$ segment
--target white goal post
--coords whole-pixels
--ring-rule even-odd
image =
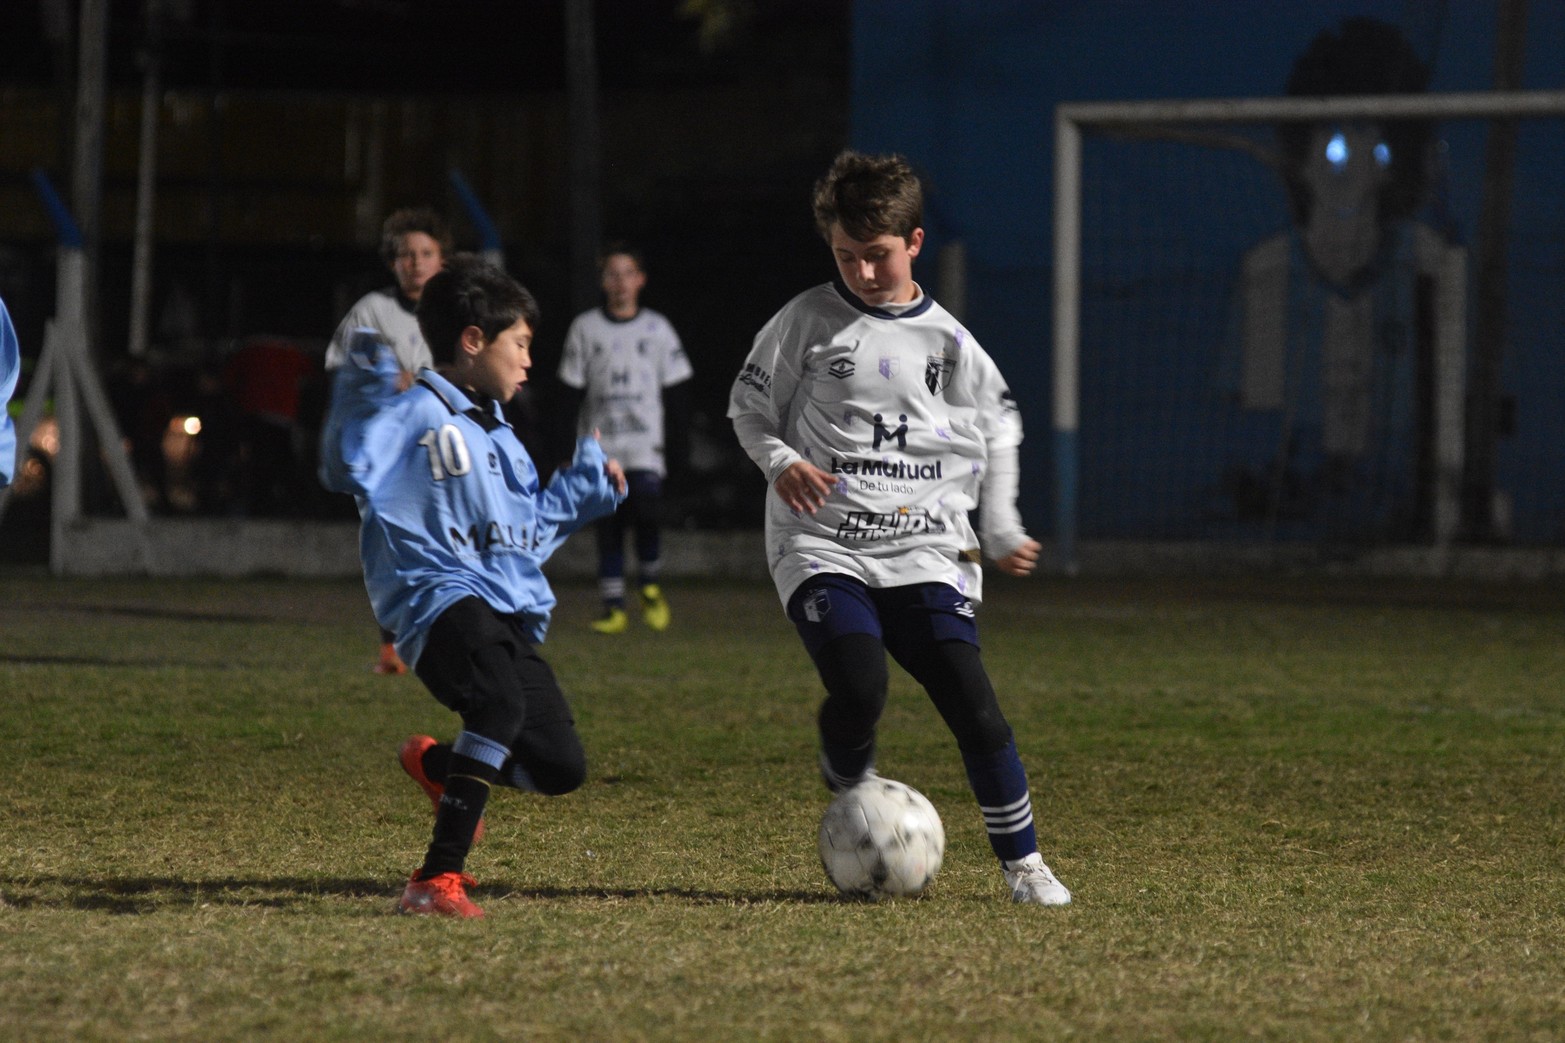
[[[1454,120],[1565,116],[1565,91],[1471,93],[1063,103],[1055,109],[1054,142],[1052,421],[1055,492],[1055,539],[1060,568],[1069,573],[1078,569],[1082,311],[1083,134],[1098,133],[1137,139],[1199,140],[1202,135],[1217,137],[1211,128],[1223,125],[1298,122],[1342,122],[1402,119]],[[1440,490],[1435,542],[1448,544],[1455,536],[1455,490],[1447,480]],[[1442,445],[1443,464],[1454,451],[1459,472],[1462,446]],[[1226,147],[1245,149],[1243,142],[1230,141]]]

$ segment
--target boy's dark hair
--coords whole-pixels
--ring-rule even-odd
[[[1299,97],[1423,93],[1427,88],[1431,72],[1398,27],[1369,17],[1345,17],[1338,29],[1319,32],[1293,66],[1286,85],[1287,95]],[[1391,153],[1390,177],[1381,190],[1380,206],[1383,220],[1397,220],[1413,214],[1421,204],[1427,188],[1426,156],[1435,130],[1429,120],[1389,120],[1379,125]],[[1313,201],[1300,173],[1307,163],[1313,124],[1288,120],[1277,127],[1277,136],[1294,216],[1299,223],[1308,223]]]
[[[836,157],[830,169],[815,185],[812,202],[815,222],[821,234],[829,243],[833,224],[838,224],[849,237],[862,242],[888,233],[907,240],[923,223],[923,189],[920,179],[906,160],[898,154],[871,155],[845,150]]]
[[[641,251],[626,240],[614,240],[606,243],[598,253],[597,258],[597,268],[601,272],[610,257],[620,255],[629,257],[641,271],[645,271],[644,257]]]
[[[416,313],[419,327],[436,363],[449,363],[454,360],[462,331],[471,326],[479,329],[487,341],[523,319],[536,331],[540,318],[539,306],[531,293],[508,274],[475,254],[459,253],[448,258],[444,268],[429,279],[419,300]]]
[[[384,220],[381,232],[380,255],[384,263],[390,268],[401,246],[402,239],[408,234],[419,232],[428,235],[438,243],[444,256],[450,254],[453,248],[453,238],[448,224],[441,215],[429,208],[403,208],[393,212]]]

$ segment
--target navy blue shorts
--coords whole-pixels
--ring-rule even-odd
[[[845,574],[827,573],[806,580],[791,596],[786,610],[812,659],[831,640],[851,633],[875,636],[901,662],[900,653],[934,641],[959,640],[978,646],[974,604],[949,584],[934,582],[875,589]]]

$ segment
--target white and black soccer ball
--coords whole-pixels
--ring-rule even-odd
[[[942,863],[945,844],[943,825],[932,803],[915,789],[895,780],[873,777],[839,793],[825,811],[819,830],[819,855],[828,877],[844,895],[874,899],[918,894],[933,880]]]

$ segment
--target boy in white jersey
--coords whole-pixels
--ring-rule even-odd
[[[630,493],[619,510],[596,525],[600,590],[605,614],[591,625],[602,634],[618,634],[626,629],[625,539],[627,527],[634,532],[643,619],[656,632],[668,627],[672,615],[659,583],[661,536],[662,484],[667,475],[665,405],[670,416],[679,414],[683,390],[693,373],[677,333],[665,316],[638,303],[647,279],[639,253],[620,242],[603,250],[599,263],[604,305],[578,315],[568,330],[558,374],[562,384],[578,393],[576,436],[598,433],[606,452],[620,461],[627,475]]]
[[[913,281],[911,267],[922,246],[922,187],[916,174],[900,156],[869,156],[847,150],[814,188],[814,217],[836,260],[840,280],[796,296],[761,329],[733,387],[728,414],[742,446],[770,480],[766,516],[766,548],[777,590],[828,692],[818,715],[823,779],[835,793],[873,774],[876,730],[888,693],[887,652],[924,687],[955,737],[1013,901],[1063,906],[1071,897],[1038,854],[1026,773],[980,657],[973,611],[981,592],[981,554],[967,514],[982,502],[982,549],[1008,574],[1025,577],[1035,566],[1041,545],[1027,536],[1016,509],[1020,417],[1004,378],[976,341]]]
[[[384,344],[391,348],[399,368],[398,390],[408,389],[419,371],[433,365],[432,355],[416,320],[416,306],[428,279],[441,269],[453,242],[447,223],[438,213],[426,208],[405,208],[392,212],[382,224],[380,255],[395,280],[393,285],[374,290],[360,298],[341,321],[328,346],[324,364],[328,372],[340,368],[347,359],[348,342],[354,329],[376,329]],[[376,674],[397,675],[407,673],[407,667],[395,650],[395,635],[381,628],[379,657],[372,669]]]

